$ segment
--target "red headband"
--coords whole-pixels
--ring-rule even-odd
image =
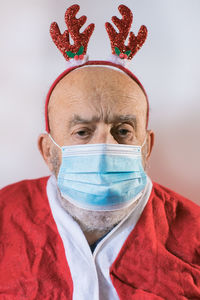
[[[57,23],[51,23],[50,32],[52,39],[67,61],[72,62],[71,66],[65,70],[62,74],[59,75],[50,88],[46,98],[45,109],[46,132],[50,132],[48,116],[48,104],[53,90],[61,79],[63,78],[72,71],[83,66],[112,66],[124,72],[138,84],[146,96],[147,104],[147,118],[146,127],[148,126],[149,112],[149,104],[148,97],[143,86],[134,74],[129,70],[123,66],[126,60],[131,60],[144,43],[147,36],[147,29],[144,25],[141,26],[137,36],[132,32],[130,30],[133,18],[131,10],[123,4],[118,7],[123,19],[120,19],[115,16],[111,17],[113,22],[120,32],[117,32],[111,24],[107,22],[105,26],[111,42],[112,53],[113,55],[111,61],[87,61],[86,53],[89,40],[94,30],[94,24],[90,24],[81,34],[80,30],[87,20],[86,16],[82,16],[77,20],[76,15],[80,8],[79,5],[75,4],[68,8],[65,14],[65,22],[67,26],[67,31],[66,29],[62,35]],[[69,35],[74,39],[74,44],[70,44]],[[127,46],[124,44],[129,34],[129,40]]]

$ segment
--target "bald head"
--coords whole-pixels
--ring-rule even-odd
[[[76,144],[77,140],[73,139],[73,135],[70,130],[74,125],[86,123],[94,124],[101,123],[113,125],[124,123],[127,121],[127,125],[133,126],[136,135],[136,129],[140,135],[145,131],[147,114],[147,101],[144,93],[137,83],[126,74],[117,70],[112,69],[105,67],[98,67],[88,67],[80,68],[68,74],[57,84],[52,93],[50,100],[48,109],[50,129],[51,132],[61,144]],[[133,140],[127,140],[127,143],[137,142],[135,135]],[[116,141],[126,143],[125,141]],[[61,134],[63,137],[61,141]]]

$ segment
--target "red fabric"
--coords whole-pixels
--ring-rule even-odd
[[[67,69],[57,77],[57,78],[53,83],[50,88],[47,95],[45,105],[45,118],[46,130],[48,133],[50,132],[48,116],[48,106],[50,98],[51,95],[54,89],[60,80],[66,76],[67,74],[76,69],[85,66],[89,65],[104,66],[112,66],[117,68],[123,71],[130,77],[140,86],[144,93],[146,97],[147,103],[147,116],[146,129],[148,125],[149,115],[149,103],[147,94],[143,86],[139,80],[131,71],[124,67],[120,65],[118,65],[108,61],[89,61],[85,63],[85,64],[77,66],[72,67]]]
[[[65,253],[62,241],[58,233],[48,202],[46,191],[47,178],[43,178],[38,180],[24,181],[4,188],[0,193],[0,299],[4,300],[61,300],[72,299],[73,285],[69,268],[66,260]]]
[[[200,207],[177,194],[154,183],[154,187],[148,203],[139,221],[127,240],[110,270],[112,282],[116,288],[120,299],[149,300],[165,299],[169,300],[174,299],[178,300],[187,299],[200,299]]]
[[[136,226],[127,239],[110,270],[111,277],[120,299],[148,300],[165,299],[169,300],[200,299],[200,208],[195,204],[169,190],[155,183],[150,198]],[[62,241],[58,233],[56,225],[50,210],[46,193],[47,177],[36,180],[29,180],[20,182],[2,189],[0,193],[0,299],[11,300],[59,300],[67,300],[72,299],[73,289],[73,284]]]

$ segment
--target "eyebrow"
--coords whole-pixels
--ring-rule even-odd
[[[104,122],[108,124],[111,123],[130,123],[134,125],[136,127],[137,122],[136,117],[135,115],[115,115],[111,118],[106,117],[104,121]],[[69,126],[72,127],[79,124],[89,124],[97,122],[99,122],[101,118],[96,116],[93,117],[89,119],[85,119],[78,115],[74,115],[72,119],[69,122]]]
[[[128,123],[134,126],[135,130],[137,127],[137,120],[135,115],[116,115],[118,116],[114,116],[113,120],[114,121],[110,123]]]

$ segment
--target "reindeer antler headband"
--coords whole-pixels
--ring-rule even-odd
[[[68,62],[72,59],[83,61],[87,51],[87,47],[91,36],[94,30],[95,26],[94,24],[90,24],[84,31],[85,32],[81,33],[80,32],[81,27],[86,23],[87,17],[83,16],[78,19],[77,20],[76,15],[80,9],[79,5],[75,4],[68,8],[65,14],[65,22],[67,26],[67,31],[66,29],[62,35],[56,22],[52,23],[50,29],[50,33],[53,41]],[[137,36],[132,32],[130,30],[132,23],[133,19],[133,15],[130,9],[124,5],[120,5],[118,8],[122,16],[122,19],[120,19],[115,16],[111,17],[113,22],[119,30],[119,33],[117,33],[113,26],[108,22],[105,25],[108,34],[111,42],[112,54],[119,56],[120,59],[127,59],[131,60],[144,43],[147,37],[147,29],[145,25],[141,26]],[[69,34],[72,38],[75,44],[71,45],[69,39]],[[129,34],[130,31],[129,41],[126,47],[125,42]]]
[[[65,22],[67,26],[67,31],[66,29],[62,35],[61,33],[58,24],[55,22],[51,24],[50,33],[53,41],[68,63],[68,67],[53,83],[47,95],[45,108],[46,130],[48,132],[50,131],[48,117],[48,105],[52,91],[60,80],[71,71],[79,67],[86,66],[96,65],[110,66],[121,70],[131,77],[142,89],[147,99],[147,123],[148,125],[149,107],[148,98],[144,88],[138,79],[131,71],[124,67],[126,61],[131,60],[144,43],[147,37],[147,29],[145,25],[141,26],[137,36],[132,32],[130,30],[133,19],[133,15],[130,9],[124,5],[120,5],[118,8],[121,15],[122,15],[122,19],[120,19],[115,16],[111,17],[113,22],[120,32],[116,31],[112,25],[108,22],[105,25],[111,43],[112,55],[107,61],[88,61],[87,51],[88,43],[96,25],[90,24],[81,34],[80,31],[81,27],[86,23],[88,17],[83,16],[78,19],[77,20],[76,15],[80,9],[79,5],[75,4],[68,8],[65,14]],[[129,34],[128,46],[124,44]],[[75,44],[70,44],[70,35],[73,40]]]

